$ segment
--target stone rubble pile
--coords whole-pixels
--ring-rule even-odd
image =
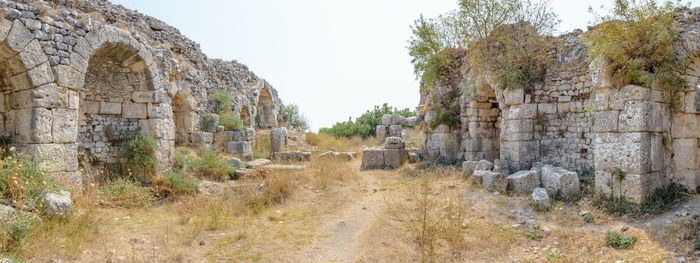
[[[246,128],[241,131],[219,131],[214,133],[212,132],[193,132],[191,135],[192,144],[198,147],[202,147],[206,149],[220,151],[228,153],[236,157],[250,162],[253,158],[252,145],[255,139],[256,133],[253,128]]]
[[[578,176],[576,172],[569,171],[560,167],[555,167],[551,165],[544,165],[538,164],[534,166],[529,170],[524,170],[508,175],[497,171],[498,167],[486,160],[479,161],[464,161],[462,164],[462,170],[465,175],[471,175],[474,179],[474,181],[481,184],[487,189],[504,193],[509,193],[517,195],[526,195],[532,193],[534,199],[536,195],[538,199],[546,197],[548,203],[550,195],[553,199],[565,200],[570,200],[580,195],[580,186]],[[544,196],[540,191],[545,190]]]
[[[299,162],[310,162],[312,158],[312,153],[310,152],[293,151],[291,152],[276,152],[272,154],[272,160],[275,161]]]
[[[322,158],[327,158],[337,160],[343,160],[348,161],[352,160],[356,158],[356,153],[354,152],[341,152],[329,151],[319,155],[319,158],[324,159]]]

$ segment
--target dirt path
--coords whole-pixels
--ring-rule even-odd
[[[367,189],[358,200],[350,202],[340,213],[336,214],[330,215],[322,220],[323,224],[320,228],[320,240],[314,244],[304,253],[306,260],[313,262],[355,262],[360,254],[356,252],[359,239],[362,233],[369,229],[372,224],[386,208],[385,195],[393,191],[378,191],[380,188],[380,182],[372,172],[360,172],[367,179]]]

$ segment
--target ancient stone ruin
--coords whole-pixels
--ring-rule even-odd
[[[282,104],[274,88],[238,62],[209,59],[202,53],[197,44],[180,34],[178,30],[156,19],[105,1],[57,1],[0,1],[0,74],[3,93],[0,99],[0,132],[11,139],[12,145],[27,153],[51,158],[56,162],[44,162],[44,166],[59,178],[74,182],[81,181],[78,162],[79,152],[98,162],[115,162],[116,149],[113,140],[124,130],[140,130],[156,139],[160,147],[157,154],[161,167],[166,168],[172,163],[174,145],[190,143],[230,153],[248,160],[252,158],[251,142],[255,136],[255,130],[251,128],[239,131],[225,131],[211,115],[214,104],[208,97],[215,91],[224,90],[234,96],[233,111],[246,125],[256,128],[273,128],[281,122]]]
[[[499,163],[504,177],[514,173],[519,177],[529,177],[517,171],[530,170],[538,162],[570,169],[595,168],[595,189],[608,193],[621,194],[636,202],[643,202],[656,188],[674,182],[694,190],[700,183],[700,32],[700,9],[683,9],[675,16],[681,25],[675,48],[676,57],[687,64],[687,68],[679,73],[687,82],[687,87],[670,99],[668,93],[654,87],[628,86],[616,89],[605,75],[603,62],[588,60],[587,47],[580,39],[583,32],[579,30],[562,36],[566,46],[557,50],[556,61],[547,68],[546,79],[531,90],[513,90],[497,85],[487,76],[475,76],[466,68],[462,70],[461,83],[472,83],[473,90],[462,93],[459,85],[441,86],[421,91],[421,103],[418,108],[418,124],[421,128],[421,146],[427,157],[432,159],[442,157],[448,160],[487,161]],[[460,115],[459,124],[451,126],[442,124],[430,128],[437,114],[430,101],[455,89],[459,95]],[[618,169],[627,175],[619,182],[611,174]]]

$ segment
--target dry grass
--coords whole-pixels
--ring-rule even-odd
[[[325,134],[306,133],[306,143],[311,146],[315,147],[318,151],[323,152],[328,151],[334,148],[338,152],[359,152],[365,146],[376,145],[376,142],[371,138],[364,140],[360,137],[344,138],[345,137],[338,138]]]

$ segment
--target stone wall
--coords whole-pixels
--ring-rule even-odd
[[[122,130],[140,130],[156,139],[160,147],[156,157],[165,169],[172,163],[174,143],[206,143],[213,149],[234,153],[246,158],[250,150],[250,137],[256,133],[252,129],[239,132],[223,131],[214,123],[215,129],[208,134],[203,130],[201,117],[212,111],[213,105],[208,96],[218,90],[229,91],[235,98],[233,110],[241,116],[245,124],[259,128],[276,127],[281,121],[283,106],[275,88],[238,62],[209,59],[199,50],[199,45],[180,34],[178,30],[156,19],[102,0],[9,1],[0,0],[0,122],[0,134],[11,137],[14,145],[27,153],[51,158],[56,162],[44,162],[44,166],[59,178],[74,182],[81,181],[78,162],[79,152],[85,153],[89,158],[114,163],[116,150],[111,142]]]
[[[679,9],[675,18],[680,22],[680,31],[675,50],[678,58],[687,62],[688,68],[679,73],[687,80],[687,88],[675,94],[650,87],[628,86],[617,88],[606,78],[605,65],[599,61],[588,60],[587,47],[580,40],[583,32],[579,30],[560,36],[565,44],[557,49],[555,62],[548,67],[545,79],[530,90],[512,90],[507,87],[500,87],[487,76],[473,76],[466,67],[459,83],[421,91],[421,104],[418,108],[422,147],[429,158],[475,161],[484,159],[507,165],[510,171],[527,170],[536,162],[573,169],[594,168],[596,172],[596,188],[601,191],[624,195],[637,202],[643,202],[657,187],[673,182],[681,184],[693,190],[700,184],[700,99],[698,91],[700,78],[700,9]],[[430,104],[431,100],[452,89],[462,89],[466,86],[472,87],[460,97],[460,129],[440,125],[433,129],[429,125],[436,113]],[[612,177],[612,172],[618,169],[627,175],[620,183]],[[459,140],[459,152],[453,152],[455,140]]]

